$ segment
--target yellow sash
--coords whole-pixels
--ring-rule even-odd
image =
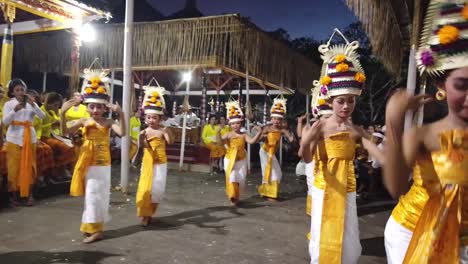
[[[354,168],[353,164],[355,148],[355,143],[348,132],[342,132],[331,136],[325,139],[325,146],[328,158],[327,163],[321,166],[326,184],[324,192],[320,241],[320,251],[319,255],[320,263],[341,263],[342,255],[342,248],[345,220],[348,177],[354,178]]]
[[[32,145],[31,136],[31,126],[32,126],[31,122],[26,121],[24,122],[14,120],[11,124],[17,126],[24,126],[23,143],[21,154],[20,169],[19,168],[18,182],[20,193],[20,197],[28,197],[30,193],[30,188],[33,183],[33,175],[32,177],[33,169],[32,165],[33,161]]]
[[[428,191],[430,198],[425,207],[417,224],[405,257],[404,263],[442,263],[452,264],[459,263],[459,253],[461,242],[460,236],[466,235],[466,226],[467,214],[462,207],[467,197],[466,188],[468,185],[468,131],[453,130],[440,134],[441,151],[432,153],[432,158],[435,170],[440,181],[440,185]]]
[[[278,145],[279,141],[281,138],[281,132],[277,131],[273,131],[275,132],[269,132],[267,135],[267,139],[263,146],[263,148],[268,154],[267,164],[266,165],[264,174],[265,182],[270,183],[271,172],[272,168],[272,160],[277,150]]]
[[[246,155],[245,146],[245,141],[244,137],[236,137],[230,139],[228,148],[225,156],[229,161],[225,174],[226,182],[226,192],[229,197],[232,192],[230,190],[231,186],[229,180],[231,173],[236,161],[245,159]]]
[[[154,164],[162,164],[167,163],[165,140],[162,138],[154,137],[148,140],[150,146],[144,148],[144,153],[142,161],[142,169],[137,192],[136,197],[136,203],[137,207],[141,207],[146,208],[152,205],[151,193],[152,189],[153,171]]]
[[[94,165],[101,166],[107,166],[111,164],[110,158],[109,135],[109,127],[97,127],[95,123],[83,128],[84,141],[80,149],[80,153],[76,164],[74,170],[70,187],[70,196],[83,196],[85,192],[85,181],[87,172],[89,167]]]

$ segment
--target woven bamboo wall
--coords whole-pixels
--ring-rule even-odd
[[[304,91],[309,91],[313,80],[319,78],[319,67],[298,53],[292,50],[282,43],[273,39],[269,35],[250,24],[243,23],[237,15],[220,16],[157,22],[136,23],[134,27],[133,52],[133,65],[135,70],[180,69],[197,66],[220,66],[243,72],[248,68],[250,75],[274,84]],[[29,71],[44,72],[70,72],[70,52],[71,48],[70,33],[65,31],[49,33],[20,36],[15,38],[14,59],[15,66]],[[97,30],[99,38],[96,42],[83,45],[80,50],[80,67],[85,69],[95,58],[99,58],[102,65],[107,68],[121,69],[123,60],[123,44],[124,28],[122,24],[98,25]]]

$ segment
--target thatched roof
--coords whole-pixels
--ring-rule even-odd
[[[250,24],[243,22],[238,15],[225,15],[221,16],[153,22],[135,23],[133,38],[133,70],[184,69],[199,67],[216,67],[224,69],[232,74],[242,75],[248,69],[250,75],[262,81],[264,85],[276,88],[283,87],[294,89],[300,89],[304,92],[308,91],[312,85],[312,81],[319,77],[319,67],[310,60],[289,48],[279,41],[273,40],[269,35]],[[70,33],[65,31],[16,37],[14,48],[14,66],[24,71],[41,72],[70,72],[71,60],[70,56],[72,47]],[[101,39],[89,45],[83,45],[80,50],[80,68],[88,67],[95,58],[100,58],[104,67],[118,70],[122,70],[124,25],[120,24],[110,24],[97,26],[98,35]]]
[[[348,6],[361,21],[365,30],[369,36],[373,52],[382,62],[388,70],[398,78],[401,74],[402,68],[406,67],[407,61],[403,61],[403,57],[408,51],[411,44],[415,44],[417,40],[417,35],[411,35],[419,31],[417,26],[415,32],[413,32],[413,20],[415,13],[415,2],[418,2],[420,6],[417,10],[424,10],[427,5],[428,0],[387,0],[383,1],[367,0],[344,0]],[[419,14],[418,25],[422,18],[422,13]]]

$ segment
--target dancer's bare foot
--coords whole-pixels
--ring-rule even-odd
[[[267,200],[271,202],[277,202],[278,200],[274,198],[266,197]]]
[[[34,198],[32,196],[30,197],[29,197],[26,203],[26,206],[33,206],[34,202]]]
[[[143,217],[141,223],[141,224],[143,227],[147,227],[151,222],[151,217]]]
[[[14,198],[10,198],[9,201],[9,206],[11,207],[15,207],[19,206],[19,202]]]
[[[239,202],[239,200],[235,198],[231,198],[230,200],[232,205],[235,206],[237,206]]]
[[[83,240],[83,243],[88,244],[98,241],[103,239],[103,233],[101,232],[98,232],[94,233],[87,237]]]

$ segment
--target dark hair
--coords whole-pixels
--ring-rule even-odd
[[[218,120],[218,118],[217,114],[210,114],[208,120],[208,121],[212,119],[210,118],[216,118],[214,119]]]
[[[448,77],[455,69],[451,69],[453,70],[448,70],[444,71],[444,73],[438,76],[434,77],[433,78],[434,84],[439,87],[439,86],[443,86],[445,82]]]
[[[62,102],[62,96],[59,94],[55,92],[51,92],[46,94],[45,101],[44,103],[47,105],[57,102]]]
[[[13,91],[16,86],[20,85],[23,86],[27,91],[27,87],[24,81],[18,78],[17,78],[10,80],[7,85],[8,92],[8,96],[9,98],[13,98],[14,96]]]

